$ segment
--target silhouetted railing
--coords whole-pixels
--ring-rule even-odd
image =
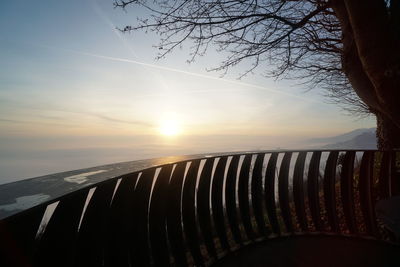
[[[384,230],[376,218],[374,206],[377,201],[399,193],[398,168],[399,155],[394,152],[362,151],[286,151],[237,154],[198,159],[169,164],[131,173],[93,185],[24,211],[0,221],[0,248],[3,253],[0,261],[17,266],[68,266],[144,266],[151,265],[164,266],[209,265],[230,252],[258,241],[283,236],[315,234],[344,235],[379,240],[388,240]]]

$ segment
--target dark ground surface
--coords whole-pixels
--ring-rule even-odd
[[[311,266],[374,266],[400,266],[400,246],[393,245],[382,242],[357,238],[334,236],[319,236],[306,236],[286,237],[267,240],[247,246],[226,256],[214,264],[213,267],[227,267],[244,266],[249,267],[274,266],[296,266],[300,267]]]

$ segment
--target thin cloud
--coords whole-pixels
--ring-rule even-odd
[[[144,121],[138,121],[124,120],[107,116],[105,115],[97,114],[82,112],[83,113],[90,115],[95,116],[101,119],[113,122],[128,124],[138,125],[143,126],[150,127],[154,127],[154,125],[150,123],[148,123]]]
[[[107,116],[105,115],[86,112],[68,111],[64,110],[63,112],[88,115],[99,118],[103,120],[117,123],[121,123],[125,124],[142,126],[149,127],[154,127],[156,126],[152,124],[144,121],[124,120]],[[0,122],[16,123],[21,124],[35,124],[56,125],[60,125],[65,126],[65,124],[50,122],[45,122],[33,120],[32,121],[22,120],[8,119],[0,118]],[[37,116],[39,117],[46,118],[43,116]],[[53,110],[56,111],[62,111],[60,110]],[[62,118],[58,119],[62,121]],[[49,119],[53,119],[55,118],[51,118]]]
[[[33,110],[68,113],[86,115],[96,117],[103,120],[117,123],[121,123],[125,124],[143,126],[153,128],[155,127],[155,125],[144,121],[138,120],[125,120],[98,113],[78,110],[70,110],[65,108],[55,107],[51,105],[47,105],[47,108],[42,105],[39,106],[25,103],[13,100],[4,100],[6,102],[13,102],[13,105]],[[60,123],[46,122],[37,121],[17,120],[4,118],[0,118],[0,122],[19,123],[37,123],[44,124],[61,125],[65,125]],[[52,120],[57,120],[62,121],[64,118],[60,116],[51,116],[39,114],[38,115],[30,114],[32,115],[41,118]],[[0,97],[0,102],[3,101]]]
[[[10,119],[6,119],[0,118],[0,121],[3,122],[19,123],[26,123],[26,121],[22,121]]]
[[[14,123],[19,124],[33,124],[38,125],[36,124],[45,125],[51,125],[64,126],[68,125],[69,126],[78,126],[75,124],[66,124],[50,122],[36,121],[21,120],[9,119],[0,118],[0,122]]]

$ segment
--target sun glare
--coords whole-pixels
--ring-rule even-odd
[[[179,122],[176,118],[170,117],[168,118],[166,118],[161,121],[159,129],[160,134],[164,135],[165,136],[175,136],[181,133],[181,127]]]

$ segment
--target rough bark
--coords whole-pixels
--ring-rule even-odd
[[[369,0],[362,1],[362,8],[360,8],[360,2],[354,1],[345,1],[347,11],[359,57],[365,72],[374,87],[380,105],[379,111],[384,114],[396,125],[400,128],[400,107],[399,103],[400,95],[399,91],[400,85],[400,49],[399,51],[400,43],[396,40],[394,31],[389,23],[389,19],[383,1]]]
[[[334,1],[333,9],[335,10],[336,16],[339,20],[341,24],[342,34],[342,40],[343,48],[341,61],[342,65],[342,69],[351,84],[352,87],[356,93],[365,104],[372,110],[379,110],[379,103],[375,91],[374,87],[369,78],[366,74],[361,63],[355,43],[351,26],[346,8],[343,1]]]
[[[333,0],[332,5],[337,17],[341,24],[343,49],[342,60],[342,64],[343,70],[357,95],[366,103],[372,112],[376,115],[377,121],[377,138],[378,148],[384,150],[400,148],[400,48],[400,43],[398,38],[397,23],[390,20],[386,11],[383,1],[370,0],[366,0],[362,2],[351,0],[346,1],[342,0]]]
[[[400,128],[393,124],[392,121],[381,114],[376,114],[377,122],[377,129],[376,133],[377,141],[377,145],[379,150],[390,150],[396,148],[400,148]]]

